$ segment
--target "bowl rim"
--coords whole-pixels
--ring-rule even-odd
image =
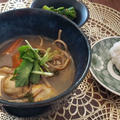
[[[74,1],[75,2],[80,6],[84,7],[86,11],[87,15],[86,19],[85,20],[82,24],[80,24],[80,20],[79,18],[79,23],[76,23],[80,28],[81,27],[88,21],[90,14],[87,6],[81,1],[73,0],[68,0],[70,1]],[[38,0],[34,0],[31,5],[30,7],[32,8],[37,8],[35,7],[34,4],[36,4]],[[38,8],[36,9],[41,9],[43,8]],[[77,12],[80,13],[80,12],[81,11]],[[73,20],[70,21],[73,21],[75,23]],[[66,0],[62,0],[64,1]],[[51,0],[51,1],[52,1],[53,0]],[[66,2],[65,1],[65,3],[66,3]],[[59,15],[60,15],[60,14],[59,13]],[[61,16],[62,16],[62,15],[61,14]]]
[[[106,89],[113,93],[114,94],[119,95],[120,97],[120,93],[113,90],[108,87],[102,83],[94,73],[92,70],[91,66],[90,69],[90,71],[93,76],[97,82],[101,85]],[[102,41],[109,39],[116,38],[120,38],[120,36],[108,36],[110,37],[106,37],[102,39],[101,39],[96,42],[91,46],[91,51],[95,45],[100,43]],[[91,56],[91,60],[92,62],[92,58]]]
[[[66,20],[66,21],[71,23],[71,25],[73,25],[76,29],[77,30],[81,33],[82,33],[82,34],[85,39],[86,44],[88,51],[88,58],[86,67],[82,75],[75,84],[70,87],[62,93],[59,95],[49,99],[42,101],[30,103],[29,102],[27,103],[22,103],[10,102],[6,100],[0,99],[0,103],[4,105],[15,107],[22,107],[20,108],[24,107],[23,108],[33,107],[37,106],[35,107],[40,107],[41,105],[41,107],[46,105],[50,105],[54,102],[66,96],[71,93],[72,93],[72,91],[78,87],[78,86],[82,81],[85,77],[89,69],[91,61],[91,48],[88,40],[86,36],[73,21],[69,20],[69,19],[62,16],[56,13],[49,11],[45,11],[40,9],[32,8],[23,8],[21,9],[11,10],[0,14],[0,18],[2,14],[3,15],[6,15],[7,12],[7,14],[9,13],[24,11],[28,12],[28,13],[32,11],[32,12],[34,11],[38,13],[42,12],[42,10],[45,14],[49,14],[49,13],[58,17],[62,17],[61,18]]]

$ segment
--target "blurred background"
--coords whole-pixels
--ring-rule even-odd
[[[89,1],[98,3],[108,6],[117,10],[120,11],[120,0],[87,0]],[[0,3],[9,1],[7,0],[0,0]],[[21,1],[22,0],[20,0],[20,1]]]
[[[99,3],[105,5],[106,5],[119,11],[120,11],[120,0],[90,0],[88,1]]]

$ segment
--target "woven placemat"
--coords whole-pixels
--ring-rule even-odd
[[[90,72],[89,72],[86,77],[73,94],[72,96],[63,107],[62,105],[60,109],[53,114],[45,117],[46,118],[26,118],[26,120],[120,120],[120,97],[116,95],[113,94],[105,89],[99,84],[98,84],[92,76]],[[83,30],[88,37],[89,40],[92,46],[96,41],[109,36],[120,36],[120,12],[117,11],[113,9],[103,5],[95,3],[92,3],[87,0],[82,0],[86,5],[88,8],[90,12],[90,17],[89,19],[84,25],[81,29]],[[8,2],[0,4],[0,11],[3,12],[14,9],[21,8],[30,7],[32,0],[9,0]],[[1,111],[0,114],[0,120],[25,120],[25,118],[19,118],[12,116],[9,115]]]

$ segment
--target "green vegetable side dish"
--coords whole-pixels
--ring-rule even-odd
[[[56,8],[47,6],[48,5],[44,5],[42,8],[42,9],[50,11],[55,12],[57,13],[65,16],[72,20],[74,20],[77,16],[77,14],[74,7],[65,8],[63,7]]]
[[[21,62],[20,66],[15,69],[13,78],[10,80],[15,80],[15,83],[16,87],[20,87],[27,86],[31,84],[36,84],[40,82],[40,75],[48,76],[52,76],[55,74],[51,72],[48,72],[48,68],[46,69],[47,66],[46,63],[51,60],[55,53],[55,51],[51,52],[50,51],[51,48],[48,48],[46,52],[43,56],[38,53],[41,52],[37,49],[33,49],[32,47],[27,40],[24,41],[28,44],[26,45],[22,45],[24,46],[19,47],[20,58],[22,59],[22,64]]]

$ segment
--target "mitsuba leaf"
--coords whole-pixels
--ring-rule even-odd
[[[28,44],[26,45],[22,45],[24,46],[19,47],[20,58],[22,59],[22,64],[21,62],[20,66],[15,69],[13,78],[10,80],[15,80],[15,83],[16,87],[22,87],[30,85],[32,82],[32,84],[36,84],[40,82],[40,79],[41,75],[52,76],[53,76],[53,73],[49,72],[49,70],[46,69],[48,69],[46,63],[51,60],[56,53],[56,51],[50,52],[51,48],[48,48],[45,54],[42,57],[39,53],[41,52],[37,49],[32,48],[32,47],[27,40],[24,41]],[[48,72],[47,72],[43,70],[47,70]],[[42,69],[43,68],[45,69]]]
[[[23,59],[29,60],[30,62],[34,62],[35,56],[33,52],[29,46],[27,45],[23,45],[25,46],[22,46],[19,48],[20,58]],[[37,52],[36,49],[35,51]]]
[[[20,57],[21,59],[24,54],[29,48],[29,46],[28,45],[24,45],[20,47],[19,46],[18,50],[20,54]]]
[[[31,73],[30,77],[30,81],[32,84],[36,84],[40,82],[40,75],[39,74],[35,74]],[[40,69],[39,62],[38,61],[34,61],[34,63],[32,71],[39,71]]]
[[[19,67],[15,69],[13,78],[15,81],[16,88],[17,87],[21,87],[29,85],[29,77],[33,67],[33,63],[27,60],[23,60]]]

